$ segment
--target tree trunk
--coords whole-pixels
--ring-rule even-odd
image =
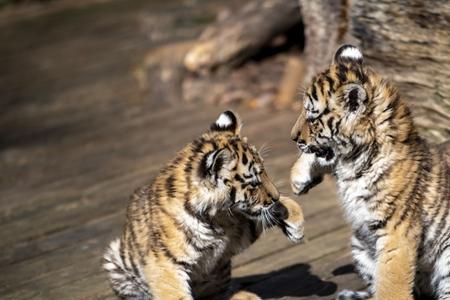
[[[305,29],[305,46],[304,53],[307,64],[306,74],[304,76],[305,83],[307,84],[317,72],[322,70],[330,64],[332,56],[339,45],[342,44],[348,27],[348,0],[299,0],[301,8],[302,17]]]
[[[436,142],[449,139],[450,135],[450,2],[443,0],[428,1],[416,0],[403,1],[375,0],[356,0],[351,10],[351,23],[350,34],[358,40],[369,63],[396,82],[404,99],[409,102],[417,124],[428,138]]]

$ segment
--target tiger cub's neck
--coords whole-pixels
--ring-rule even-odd
[[[373,124],[374,139],[365,145],[355,150],[356,155],[350,159],[338,159],[335,170],[335,174],[339,193],[347,214],[353,223],[365,222],[378,218],[376,204],[383,200],[381,194],[395,188],[388,183],[396,181],[396,185],[405,185],[407,181],[411,179],[412,174],[403,174],[399,177],[393,178],[395,173],[410,166],[416,165],[423,159],[426,147],[426,143],[418,136],[408,107],[400,99],[396,90],[387,83],[380,86],[373,103],[371,119]]]
[[[204,182],[199,179],[195,172],[191,172],[189,167],[187,170],[183,165],[171,164],[161,171],[152,184],[153,206],[152,212],[158,212],[168,213],[184,228],[188,228],[193,232],[197,232],[199,239],[205,238],[209,239],[211,235],[222,234],[220,226],[229,211],[223,206],[228,193],[227,187],[222,183],[218,183],[214,186],[208,186],[207,182]]]
[[[418,135],[409,109],[406,104],[402,101],[396,88],[388,81],[375,75],[371,77],[371,85],[375,87],[373,94],[374,96],[367,109],[369,113],[365,118],[370,119],[369,126],[366,130],[367,134],[367,138],[363,144],[354,145],[352,150],[347,156],[340,158],[337,162],[336,173],[338,180],[349,181],[357,179],[362,176],[373,177],[377,173],[383,172],[385,168],[399,160],[411,158],[415,155],[413,149],[417,149],[417,145],[423,143]]]

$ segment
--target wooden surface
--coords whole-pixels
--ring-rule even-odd
[[[118,234],[124,220],[124,212],[128,198],[135,188],[150,181],[165,161],[172,157],[175,151],[200,134],[224,108],[167,102],[164,98],[150,99],[142,96],[132,76],[131,68],[149,48],[198,34],[202,25],[192,21],[199,16],[212,15],[227,1],[200,2],[201,9],[185,1],[168,1],[163,5],[152,2],[136,1],[132,6],[124,5],[124,1],[108,1],[88,8],[78,7],[0,25],[0,96],[0,226],[0,299],[114,299],[101,266],[101,256],[108,242]],[[305,209],[307,242],[292,246],[278,230],[268,233],[247,251],[235,259],[233,272],[236,283],[260,294],[262,298],[304,299],[332,299],[336,291],[342,288],[359,288],[363,286],[352,271],[349,253],[349,230],[343,219],[335,194],[333,181],[328,181],[299,200]],[[295,113],[287,111],[274,113],[267,110],[250,110],[235,107],[245,121],[244,133],[258,146],[268,144],[272,150],[266,161],[269,171],[283,192],[290,194],[288,179],[289,169],[296,156],[295,146],[289,141],[289,130],[295,119]],[[165,36],[149,25],[161,23]]]

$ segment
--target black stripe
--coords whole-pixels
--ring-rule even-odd
[[[137,242],[137,238],[136,233],[134,227],[135,222],[130,222],[128,228],[130,235],[127,241],[128,244],[130,248],[130,250],[132,249],[136,251],[136,252],[139,256],[139,257],[140,262],[143,266],[145,262],[144,256],[145,258],[145,254],[143,250],[139,246]]]
[[[338,65],[338,70],[337,74],[339,79],[342,85],[344,83],[347,81],[347,74],[346,76],[347,69],[345,65],[341,64]]]
[[[361,155],[367,151],[367,145],[353,145],[352,150],[351,152],[344,157],[343,158],[344,161],[354,161],[360,157]],[[366,168],[371,166],[366,163],[365,166]]]
[[[204,137],[203,139],[202,137],[198,139],[193,141],[191,147],[192,154],[187,158],[186,162],[187,162],[184,168],[184,172],[186,176],[186,177],[192,172],[193,168],[193,163],[194,159],[202,149],[205,143]]]
[[[188,269],[193,265],[189,263],[178,259],[173,255],[167,247],[163,246],[162,245],[161,249],[163,253],[171,262],[176,264],[180,266],[185,269]]]
[[[340,126],[342,119],[339,119],[336,123],[332,133],[335,135],[338,135],[340,131]]]
[[[138,276],[140,275],[139,269],[138,268],[133,258],[131,256],[130,260],[132,271],[132,272]]]
[[[229,196],[231,203],[233,203],[234,204],[236,200],[236,188],[233,186],[230,191],[230,196]]]
[[[169,198],[175,198],[176,191],[175,186],[175,179],[173,175],[171,175],[166,179],[166,183],[165,185],[167,190],[167,194]]]
[[[126,266],[125,253],[125,249],[123,241],[123,239],[121,239],[120,244],[119,254],[122,261]]]
[[[450,243],[446,243],[448,242],[450,238],[450,234],[448,234],[444,236],[446,236],[446,239],[439,243],[439,247],[440,247],[437,253],[437,255],[438,257],[442,255],[446,250],[450,248]],[[443,246],[444,245],[446,246]]]
[[[318,100],[317,95],[316,85],[314,84],[312,85],[312,89],[311,93],[312,99],[313,101],[317,101]]]
[[[324,87],[323,80],[324,82],[323,76],[319,76],[319,77],[316,83],[319,88],[320,92],[322,95],[323,97],[325,94]]]
[[[366,250],[365,248],[357,245],[352,244],[351,246],[352,250],[357,250],[363,252],[367,251]]]
[[[394,114],[392,111],[388,117],[387,117],[382,121],[377,124],[380,125],[381,125],[387,122],[389,122],[393,119],[394,115]]]
[[[216,228],[213,227],[212,221],[209,215],[208,214],[208,209],[206,209],[204,213],[201,213],[196,210],[195,209],[190,203],[189,201],[185,201],[184,206],[185,209],[187,213],[188,213],[193,217],[197,219],[203,223],[203,225],[208,227],[208,229],[215,231],[216,231]]]
[[[245,181],[239,174],[235,174],[234,179],[242,183],[245,183]]]
[[[248,162],[248,159],[246,154],[244,152],[242,155],[242,162],[245,166]]]
[[[396,114],[395,113],[398,107],[400,102],[399,96],[400,95],[396,94],[394,99],[390,102],[389,103],[387,107],[382,111],[385,112],[386,112],[390,110],[392,111],[392,114]]]
[[[383,229],[386,225],[387,224],[387,220],[383,219],[385,220],[381,220],[373,221],[368,224],[368,228],[373,231],[380,230],[378,229]]]
[[[327,120],[327,125],[330,130],[330,132],[333,132],[333,123],[334,119],[335,118],[331,117]]]
[[[358,79],[359,79],[362,84],[366,83],[368,79],[367,76],[361,67],[358,66],[355,71],[356,74]]]
[[[348,98],[346,102],[345,106],[350,112],[354,112],[358,109],[359,105],[359,99],[358,88],[353,88],[348,94]]]
[[[326,74],[325,76],[325,80],[328,82],[330,91],[333,92],[334,92],[334,80],[328,75],[330,74]]]
[[[214,158],[213,173],[217,175],[222,168],[224,163],[224,160],[222,156],[221,156]],[[219,150],[218,152],[220,152]],[[217,181],[217,178],[216,179]]]

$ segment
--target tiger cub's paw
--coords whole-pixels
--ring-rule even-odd
[[[371,296],[371,294],[367,291],[357,291],[347,290],[343,290],[338,293],[337,300],[365,300],[370,298]]]
[[[255,294],[251,293],[252,292],[243,291],[239,291],[231,297],[230,300],[261,300],[261,298]]]
[[[304,235],[304,221],[303,212],[301,206],[294,200],[285,196],[281,196],[279,201],[274,204],[273,211],[272,213],[279,223],[281,228],[286,236],[293,242],[297,243],[303,239]]]

